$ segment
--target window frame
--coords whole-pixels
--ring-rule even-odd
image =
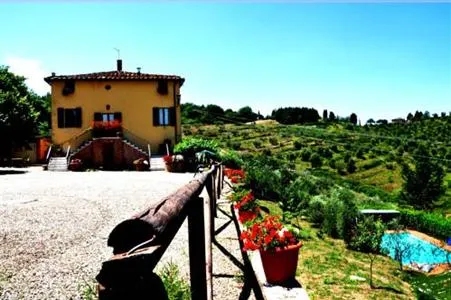
[[[175,107],[154,107],[153,110],[153,125],[156,127],[160,127],[175,126],[175,118],[176,120],[175,111]]]
[[[82,107],[70,108],[59,107],[57,110],[57,122],[58,128],[81,128],[82,126]]]

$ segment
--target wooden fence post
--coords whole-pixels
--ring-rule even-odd
[[[188,216],[189,244],[190,281],[191,285],[191,298],[202,300],[207,299],[206,265],[205,244],[204,208],[203,198],[198,198],[193,200],[189,209]]]
[[[211,236],[214,236],[215,224],[215,214],[213,213],[216,209],[215,204],[216,206],[215,192],[214,188],[215,184],[213,175],[210,177],[206,179],[205,185],[210,201],[209,200],[210,208],[210,212]]]
[[[224,178],[224,165],[221,164],[220,167],[220,182],[219,180],[220,185],[220,189],[221,191],[223,190]]]
[[[209,300],[213,299],[213,269],[212,246],[212,241],[214,237],[214,216],[212,212],[212,203],[214,199],[209,198],[211,197],[206,197],[203,203],[204,210],[204,214],[205,228],[204,227],[206,250],[206,266],[207,298]]]

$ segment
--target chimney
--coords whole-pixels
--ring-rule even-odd
[[[140,74],[141,74],[141,67],[137,67],[137,73]]]
[[[52,76],[56,76],[56,73],[54,72],[51,73]]]
[[[121,72],[122,70],[122,61],[123,60],[119,59],[117,61],[117,71]]]

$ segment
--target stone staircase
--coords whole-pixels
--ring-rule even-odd
[[[147,157],[148,157],[148,153],[135,144],[125,138],[122,139],[123,142],[131,147],[143,155]]]
[[[153,171],[164,171],[165,169],[165,164],[162,155],[152,155],[150,161],[150,170]]]
[[[93,141],[93,139],[90,139],[82,143],[76,150],[71,153],[71,157],[75,155],[79,152],[83,150],[91,145]]]
[[[67,157],[51,157],[50,159],[47,167],[48,171],[67,171],[68,169],[68,162],[66,158]]]

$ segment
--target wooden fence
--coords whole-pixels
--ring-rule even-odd
[[[214,219],[216,215],[216,201],[220,196],[223,185],[223,165],[214,165],[209,171],[200,174],[186,185],[179,189],[156,204],[117,225],[110,234],[107,245],[113,247],[114,256],[108,261],[103,262],[101,272],[97,275],[99,300],[122,299],[167,299],[166,292],[161,280],[153,271],[187,216],[188,220],[188,232],[191,293],[192,299],[213,299],[212,264],[212,240],[214,236]],[[200,196],[205,187],[209,196],[204,199]]]

